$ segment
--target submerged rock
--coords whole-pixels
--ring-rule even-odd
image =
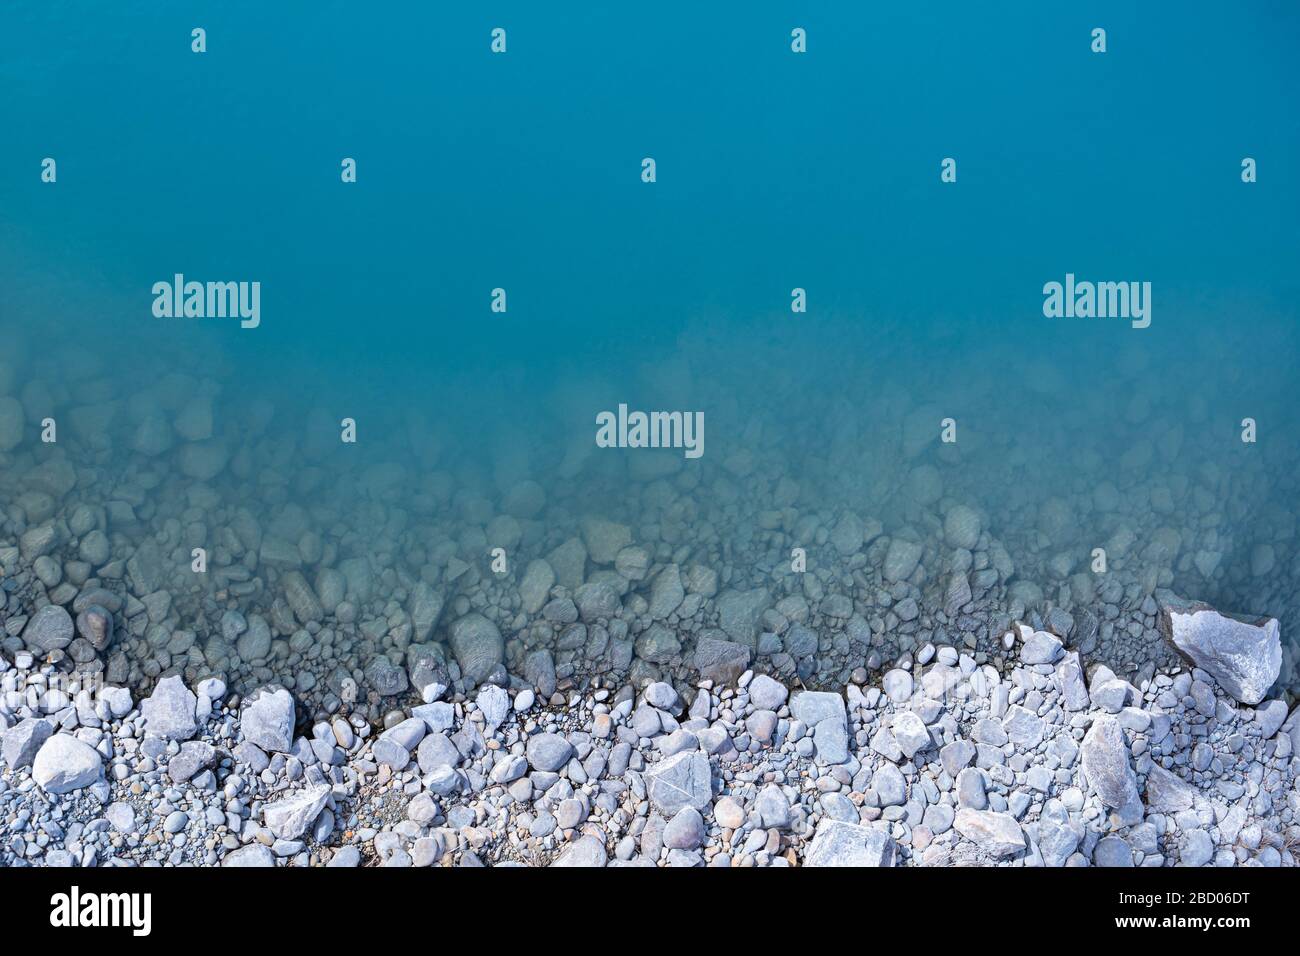
[[[504,646],[501,634],[496,625],[479,613],[470,613],[456,621],[450,628],[450,645],[465,680],[473,684],[482,683],[503,661]]]
[[[40,608],[30,619],[23,631],[23,639],[29,649],[38,654],[44,655],[56,650],[62,650],[70,644],[74,637],[74,621],[63,607],[51,604]]]

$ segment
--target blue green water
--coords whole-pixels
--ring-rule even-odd
[[[119,400],[106,428],[124,441],[134,428],[128,394],[177,372],[216,395],[216,430],[237,454],[258,400],[272,401],[276,469],[365,467],[339,447],[309,458],[309,421],[358,420],[363,460],[409,464],[403,490],[414,502],[430,469],[453,474],[458,493],[496,499],[521,477],[537,480],[562,509],[541,519],[562,525],[580,502],[633,524],[659,522],[628,472],[638,452],[595,452],[594,414],[617,406],[704,411],[709,450],[681,485],[700,524],[744,553],[781,473],[800,481],[802,513],[853,507],[893,527],[917,526],[958,498],[973,505],[1027,569],[1065,549],[1079,562],[1115,531],[1116,516],[1084,504],[1102,484],[1115,487],[1142,546],[1158,526],[1182,536],[1162,585],[1287,621],[1300,568],[1295,533],[1300,127],[1296,120],[1298,9],[1289,3],[1127,5],[820,4],[808,14],[777,3],[575,8],[504,2],[484,11],[435,5],[122,3],[98,10],[81,4],[8,2],[0,13],[0,346],[15,396],[35,377],[52,382],[50,408]],[[245,331],[231,319],[156,319],[150,287],[180,272],[193,279],[261,282],[261,326]],[[1066,277],[1152,283],[1152,323],[1043,317],[1043,284]],[[899,450],[904,421],[915,412],[934,434],[945,416],[959,423],[957,445]],[[904,489],[922,462],[942,472],[945,498],[921,505]],[[1071,526],[1057,541],[1040,541],[1044,501],[1070,501]],[[1197,553],[1223,552],[1210,574],[1195,569]],[[70,425],[65,452],[95,444]],[[1244,417],[1258,421],[1259,441],[1239,441]],[[806,289],[808,312],[791,313],[791,289]],[[1090,51],[1092,28],[1107,29],[1107,52]],[[507,52],[490,51],[492,28],[507,30]],[[191,52],[192,28],[207,30],[207,52]],[[1242,182],[1242,158],[1257,160],[1258,182]],[[793,28],[807,30],[807,53],[791,52]],[[41,182],[43,158],[57,160],[57,183]],[[357,182],[340,181],[343,158],[357,160]],[[957,182],[940,181],[943,158],[957,160]],[[655,158],[657,182],[642,182],[642,158]],[[508,294],[504,315],[489,308],[496,287]],[[24,401],[33,430],[46,407]],[[792,541],[771,540],[769,565]]]

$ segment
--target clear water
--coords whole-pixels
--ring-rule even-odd
[[[1016,2],[994,12],[954,2],[880,9],[837,3],[797,17],[781,4],[553,13],[529,4],[389,11],[338,3],[179,9],[134,1],[100,12],[69,3],[18,3],[0,14],[0,393],[19,397],[26,423],[22,443],[0,455],[11,542],[31,523],[17,500],[27,471],[54,455],[85,471],[65,505],[139,496],[138,525],[108,529],[122,555],[153,534],[180,555],[243,506],[268,526],[297,506],[339,558],[366,555],[382,581],[372,614],[405,602],[411,580],[434,579],[449,603],[433,638],[469,606],[497,606],[509,658],[563,633],[518,616],[516,589],[526,564],[575,535],[586,514],[626,523],[652,560],[648,578],[625,583],[622,616],[640,633],[633,599],[667,563],[708,565],[729,588],[766,587],[773,595],[847,593],[863,618],[882,617],[886,658],[935,633],[870,606],[888,536],[916,537],[927,551],[912,587],[927,619],[959,557],[940,528],[954,505],[974,508],[986,536],[972,561],[1000,546],[1014,566],[977,610],[990,627],[1053,607],[1138,610],[1151,591],[1166,587],[1232,611],[1280,617],[1288,641],[1300,564],[1295,534],[1298,203],[1296,8],[1274,3],[1227,15],[1210,3],[1157,12],[1116,5],[1085,13]],[[171,419],[195,394],[212,398],[214,436],[230,463],[203,483],[220,501],[196,506],[181,437],[154,457],[132,448],[143,419],[159,408]],[[595,414],[618,407],[704,412],[705,455],[597,448]],[[154,317],[152,286],[180,272],[190,279],[261,282],[261,322]],[[1079,280],[1151,282],[1151,321],[1043,317],[1043,284]],[[540,484],[546,506],[523,517],[506,575],[493,575],[483,530],[523,480]],[[207,582],[177,600],[201,647],[226,607],[255,612],[278,588],[272,573],[263,594],[238,601]],[[827,540],[847,508],[887,535],[846,557]],[[1108,600],[1090,561],[1100,546],[1123,598]],[[845,627],[810,604],[824,655]],[[716,610],[708,598],[695,625],[681,624],[682,660]],[[817,587],[788,571],[793,547],[805,548]],[[836,677],[864,648],[852,641],[823,677]],[[354,644],[356,656],[402,649],[383,640]],[[40,420],[59,420],[57,445],[38,442]],[[507,54],[489,52],[494,26],[507,28]],[[1092,27],[1107,28],[1107,53],[1090,52]],[[1241,182],[1242,157],[1258,160],[1258,183]],[[808,53],[790,52],[794,26],[807,29]],[[338,440],[343,417],[357,421],[357,444]],[[342,158],[356,158],[358,182],[340,182]],[[190,52],[193,27],[207,29],[207,53]],[[957,183],[940,182],[943,158],[957,159]],[[42,158],[57,159],[57,183],[41,182]],[[807,290],[807,313],[790,311],[793,288]],[[449,581],[451,554],[476,570]],[[656,159],[657,182],[641,182],[642,158]],[[944,418],[956,421],[957,442],[938,441]],[[495,287],[507,290],[507,312],[489,309]],[[1240,441],[1246,417],[1257,421],[1258,441]],[[1153,641],[1148,619],[1131,640]]]

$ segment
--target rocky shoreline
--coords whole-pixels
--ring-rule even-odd
[[[1136,687],[1099,664],[1089,668],[1054,635],[1022,625],[1004,636],[1011,664],[1003,674],[950,646],[926,645],[907,666],[886,670],[878,687],[849,683],[846,693],[802,690],[734,665],[728,681],[701,680],[684,695],[663,681],[632,691],[543,695],[488,684],[467,698],[434,681],[422,689],[425,702],[391,712],[379,727],[356,715],[318,722],[300,737],[293,694],[266,687],[241,700],[215,677],[188,688],[180,675],[165,678],[140,702],[124,688],[60,686],[50,666],[36,667],[29,654],[4,667],[5,712],[20,719],[3,734],[0,865],[443,866],[886,866],[1011,865],[1038,866],[1291,866],[1300,832],[1300,795],[1296,789],[1300,717],[1279,700],[1244,706],[1200,668],[1158,675]]]
[[[1051,864],[1293,863],[1296,652],[1277,623],[1294,609],[1295,517],[1272,504],[1248,522],[1251,502],[1287,500],[1298,474],[1284,448],[1223,469],[1215,432],[1163,427],[1183,414],[1164,393],[1144,398],[1140,364],[1117,371],[1116,388],[1136,389],[1133,410],[1110,436],[1129,450],[1116,457],[1055,427],[1020,436],[963,419],[956,443],[941,441],[946,383],[937,377],[924,405],[909,397],[924,383],[865,388],[857,358],[826,368],[844,397],[790,403],[778,384],[790,349],[754,347],[771,380],[715,381],[706,343],[681,351],[694,362],[653,371],[656,393],[692,392],[710,409],[710,453],[692,462],[673,451],[599,449],[566,425],[607,404],[562,389],[465,453],[408,408],[384,424],[363,418],[361,446],[340,441],[340,414],[225,387],[239,376],[208,355],[174,364],[212,369],[201,379],[146,360],[135,388],[91,352],[65,347],[56,361],[16,339],[0,370],[0,864],[552,864],[558,862],[748,865],[853,862]],[[1072,421],[1061,375],[1031,366],[1024,388]],[[1242,620],[1184,598],[1228,596]]]

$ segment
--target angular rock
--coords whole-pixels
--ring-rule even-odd
[[[7,766],[14,770],[20,769],[31,765],[42,745],[47,741],[54,731],[54,725],[48,720],[32,717],[21,720],[17,725],[6,730],[0,736],[0,751]]]
[[[407,672],[385,655],[377,654],[370,659],[364,670],[366,682],[379,696],[395,696],[406,692],[409,686]]]
[[[804,867],[891,867],[895,865],[897,854],[897,845],[890,835],[882,829],[823,818],[803,859]]]
[[[485,718],[486,726],[486,731],[490,736],[504,722],[510,711],[511,705],[509,695],[505,689],[494,685],[489,685],[479,692],[476,698],[476,705]]]
[[[1166,592],[1161,597],[1159,624],[1164,637],[1197,666],[1211,674],[1230,695],[1241,702],[1253,705],[1262,701],[1278,677],[1281,666],[1280,624],[1276,618],[1242,618],[1222,613],[1204,603],[1184,600]]]
[[[1042,740],[1045,732],[1043,719],[1019,705],[1012,705],[1003,720],[1002,726],[1008,739],[1020,750],[1034,750]]]
[[[689,806],[702,811],[712,803],[712,773],[708,757],[698,750],[678,753],[659,762],[645,775],[651,802],[667,817],[675,816],[682,808]]]
[[[413,588],[410,603],[410,613],[412,621],[412,640],[416,643],[423,643],[427,641],[436,627],[443,611],[444,601],[442,594],[424,581],[420,581]]]
[[[542,559],[535,559],[529,563],[519,586],[519,591],[522,609],[527,614],[535,614],[546,604],[550,590],[555,584],[555,574],[549,563]]]
[[[1146,802],[1148,809],[1154,812],[1175,813],[1191,809],[1193,805],[1196,791],[1193,787],[1171,772],[1158,765],[1153,764],[1148,773],[1145,784]]]
[[[295,720],[294,698],[286,688],[263,687],[245,699],[240,712],[240,728],[243,739],[265,750],[286,753],[292,751]]]
[[[267,806],[263,810],[263,818],[267,827],[276,838],[287,840],[296,840],[307,831],[329,801],[331,789],[328,785],[319,785],[306,789]]]
[[[746,591],[728,590],[719,595],[715,601],[719,617],[719,627],[733,640],[750,647],[754,646],[758,636],[758,629],[762,614],[770,606],[771,600],[770,594],[766,588],[756,588]]]
[[[1098,715],[1085,736],[1080,749],[1083,769],[1090,785],[1107,807],[1118,809],[1127,807],[1138,800],[1136,781],[1122,727],[1116,719],[1107,715]]]
[[[814,727],[825,719],[834,718],[842,722],[847,722],[846,708],[843,696],[835,692],[802,691],[794,695],[790,702],[790,710],[792,715],[809,727]]]
[[[987,853],[996,858],[1010,856],[1023,851],[1026,845],[1022,829],[1014,817],[1007,813],[962,808],[957,811],[954,820],[954,827],[963,837],[977,844]]]
[[[158,681],[151,695],[141,703],[140,709],[145,721],[146,733],[167,740],[185,741],[193,737],[198,731],[196,695],[186,687],[182,675],[175,674]]]
[[[1067,711],[1073,712],[1087,709],[1089,705],[1089,695],[1078,653],[1071,650],[1056,666],[1054,677],[1057,686],[1060,691],[1063,705]]]

